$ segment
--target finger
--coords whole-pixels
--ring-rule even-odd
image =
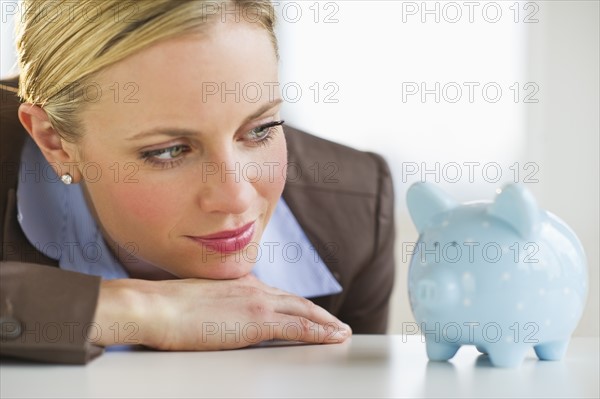
[[[347,339],[352,334],[348,330],[339,328],[331,329],[303,317],[293,316],[283,314],[278,316],[278,321],[270,324],[273,339],[279,339],[289,341],[298,341],[310,343],[340,343]]]
[[[298,297],[291,295],[280,295],[275,298],[276,301],[274,309],[276,312],[293,316],[303,317],[311,321],[335,330],[345,330],[351,334],[351,328],[321,307],[304,298]]]
[[[351,336],[352,332],[351,327],[341,321],[321,307],[315,304],[309,300],[292,294],[283,290],[273,287],[267,285],[250,273],[245,278],[247,282],[267,293],[275,296],[275,306],[273,310],[280,313],[295,316],[304,317],[323,326],[330,331],[346,330]]]

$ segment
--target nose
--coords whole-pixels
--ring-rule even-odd
[[[244,176],[244,164],[232,157],[220,157],[220,160],[213,161],[204,163],[198,196],[198,202],[201,209],[205,212],[216,212],[232,214],[243,214],[248,210],[256,193],[251,180]]]

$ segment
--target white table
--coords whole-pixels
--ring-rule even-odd
[[[232,351],[200,352],[110,351],[86,366],[45,365],[4,359],[0,363],[0,398],[23,397],[147,397],[351,397],[371,398],[378,397],[599,397],[599,338],[574,338],[571,342],[566,358],[559,362],[538,361],[532,351],[518,369],[493,369],[485,355],[481,355],[472,347],[463,347],[450,362],[428,362],[420,336],[381,335],[377,336],[354,335],[347,343],[334,345],[298,345],[250,348]]]

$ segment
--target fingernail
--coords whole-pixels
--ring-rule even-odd
[[[344,330],[340,330],[338,331],[337,331],[330,336],[332,340],[342,340],[346,339],[348,335],[348,331]]]

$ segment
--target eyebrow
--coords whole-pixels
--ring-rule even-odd
[[[159,135],[163,135],[177,137],[186,137],[198,135],[201,132],[183,128],[159,127],[144,131],[136,134],[131,137],[127,138],[127,140],[136,140],[150,136]],[[245,118],[241,124],[244,124],[260,116],[269,110],[282,103],[284,99],[278,98],[262,105],[253,113]]]

